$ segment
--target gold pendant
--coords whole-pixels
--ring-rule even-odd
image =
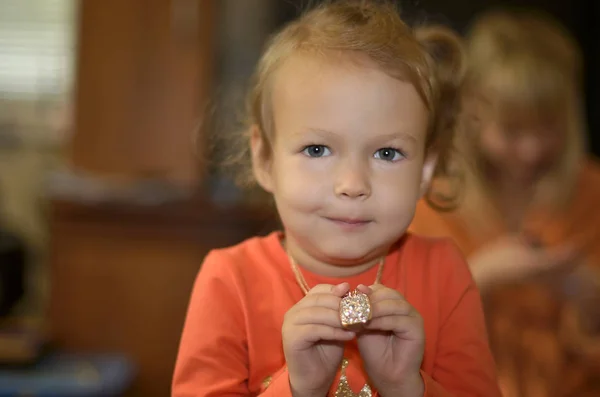
[[[372,311],[369,297],[365,294],[357,290],[354,290],[345,295],[340,302],[339,314],[341,323],[344,328],[348,328],[354,326],[366,324],[372,318]]]
[[[346,369],[349,365],[349,361],[344,358],[342,362],[341,374],[340,379],[335,393],[335,397],[372,397],[373,394],[371,389],[368,384],[365,384],[358,394],[355,394],[350,387],[346,375]]]

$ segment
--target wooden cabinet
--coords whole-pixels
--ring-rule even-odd
[[[55,201],[51,215],[51,280],[52,286],[49,324],[54,342],[63,349],[90,352],[122,352],[132,358],[138,367],[139,372],[131,397],[168,397],[180,335],[192,286],[203,259],[209,249],[231,245],[251,236],[272,230],[274,226],[270,213],[246,208],[218,208],[200,200],[185,204],[170,205],[150,209],[122,206],[84,206]]]
[[[101,0],[103,1],[80,1],[80,19],[75,100],[74,134],[68,154],[73,167],[100,176],[125,181],[149,176],[185,186],[194,186],[199,182],[202,171],[199,164],[202,157],[203,140],[194,136],[210,93],[213,71],[215,0]]]

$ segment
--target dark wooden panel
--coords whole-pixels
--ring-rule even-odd
[[[192,146],[193,135],[205,102],[210,94],[213,64],[214,0],[104,0],[81,2],[74,134],[70,150],[73,166],[101,176],[127,180],[150,176],[165,179],[186,186],[196,186],[202,173]]]
[[[92,207],[63,203],[54,203],[51,213],[51,304],[49,318],[53,339],[57,345],[68,350],[87,351],[119,351],[129,355],[136,361],[140,371],[132,396],[161,397],[168,396],[174,362],[191,288],[204,256],[210,249],[234,244],[250,236],[273,229],[274,223],[268,211],[246,208],[220,208],[198,201],[193,203],[150,208],[99,205]]]

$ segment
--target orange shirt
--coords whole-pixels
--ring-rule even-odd
[[[282,343],[281,329],[285,313],[303,297],[281,243],[281,233],[273,233],[266,237],[250,239],[234,247],[212,251],[206,258],[195,284],[181,341],[173,382],[172,397],[247,396],[291,396]],[[419,311],[424,320],[426,344],[421,373],[426,387],[425,397],[470,396],[493,397],[499,396],[493,360],[488,345],[480,298],[463,257],[451,242],[406,235],[386,257],[381,284],[395,288]],[[351,387],[357,394],[367,381],[356,345],[351,342],[346,345],[345,357],[350,361],[346,374]],[[345,280],[326,277],[302,271],[310,287],[321,283],[336,284],[347,280],[353,288],[359,284],[372,285],[378,269],[374,268]],[[339,381],[339,373],[332,386],[333,393]]]
[[[600,395],[600,375],[597,365],[590,365],[570,352],[571,345],[581,337],[565,327],[564,314],[574,309],[551,284],[522,283],[494,288],[484,295],[485,306],[491,345],[494,352],[505,396],[539,397],[583,395]],[[553,245],[580,238],[588,242],[584,261],[591,269],[600,268],[600,174],[600,167],[594,160],[588,160],[577,176],[572,202],[562,212],[552,212],[537,208],[524,220],[527,231],[546,245]],[[438,212],[421,200],[409,230],[415,233],[432,237],[451,237],[467,258],[483,246],[506,233],[507,229],[501,217],[495,213],[486,214],[486,229],[475,229],[457,212]]]
[[[587,253],[591,261],[600,264],[600,229],[600,164],[595,160],[590,159],[583,166],[577,176],[572,201],[561,212],[549,211],[543,208],[536,208],[527,215],[524,225],[528,232],[534,235],[547,245],[554,245],[580,237],[589,243],[587,247]],[[486,225],[485,230],[474,230],[461,216],[458,211],[440,212],[431,207],[422,199],[417,205],[416,213],[409,230],[418,234],[433,237],[451,238],[459,247],[465,256],[469,256],[483,245],[508,232],[503,219],[498,213],[486,213]]]

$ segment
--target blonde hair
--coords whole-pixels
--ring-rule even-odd
[[[363,1],[339,0],[326,2],[306,12],[271,38],[258,64],[247,99],[244,147],[244,157],[248,158],[248,133],[251,128],[258,128],[266,145],[265,157],[270,155],[270,143],[274,136],[270,96],[270,84],[278,68],[295,53],[303,52],[325,57],[334,54],[366,57],[389,76],[412,83],[431,114],[426,143],[428,149],[435,147],[439,154],[439,172],[443,172],[448,149],[451,145],[458,100],[457,95],[464,69],[464,50],[458,36],[448,29],[438,26],[424,27],[413,29],[403,22],[396,7],[385,1]],[[253,180],[248,172],[242,172],[240,181],[247,182]],[[238,156],[234,161],[239,164],[242,159]],[[248,171],[251,167],[243,167]]]
[[[484,167],[478,145],[478,128],[470,119],[469,107],[479,101],[487,99],[497,111],[497,117],[503,118],[517,111],[527,113],[535,117],[549,117],[560,115],[565,117],[567,131],[567,143],[559,160],[537,187],[535,202],[554,209],[568,203],[577,171],[584,151],[585,129],[580,90],[582,70],[582,61],[576,42],[561,25],[545,14],[532,11],[490,11],[479,17],[472,26],[466,40],[467,70],[464,81],[464,110],[459,120],[456,140],[461,157],[456,160],[461,163],[465,184],[464,199],[461,205],[472,219],[485,219],[484,211],[494,210],[485,205],[489,200],[492,188],[481,171]]]

